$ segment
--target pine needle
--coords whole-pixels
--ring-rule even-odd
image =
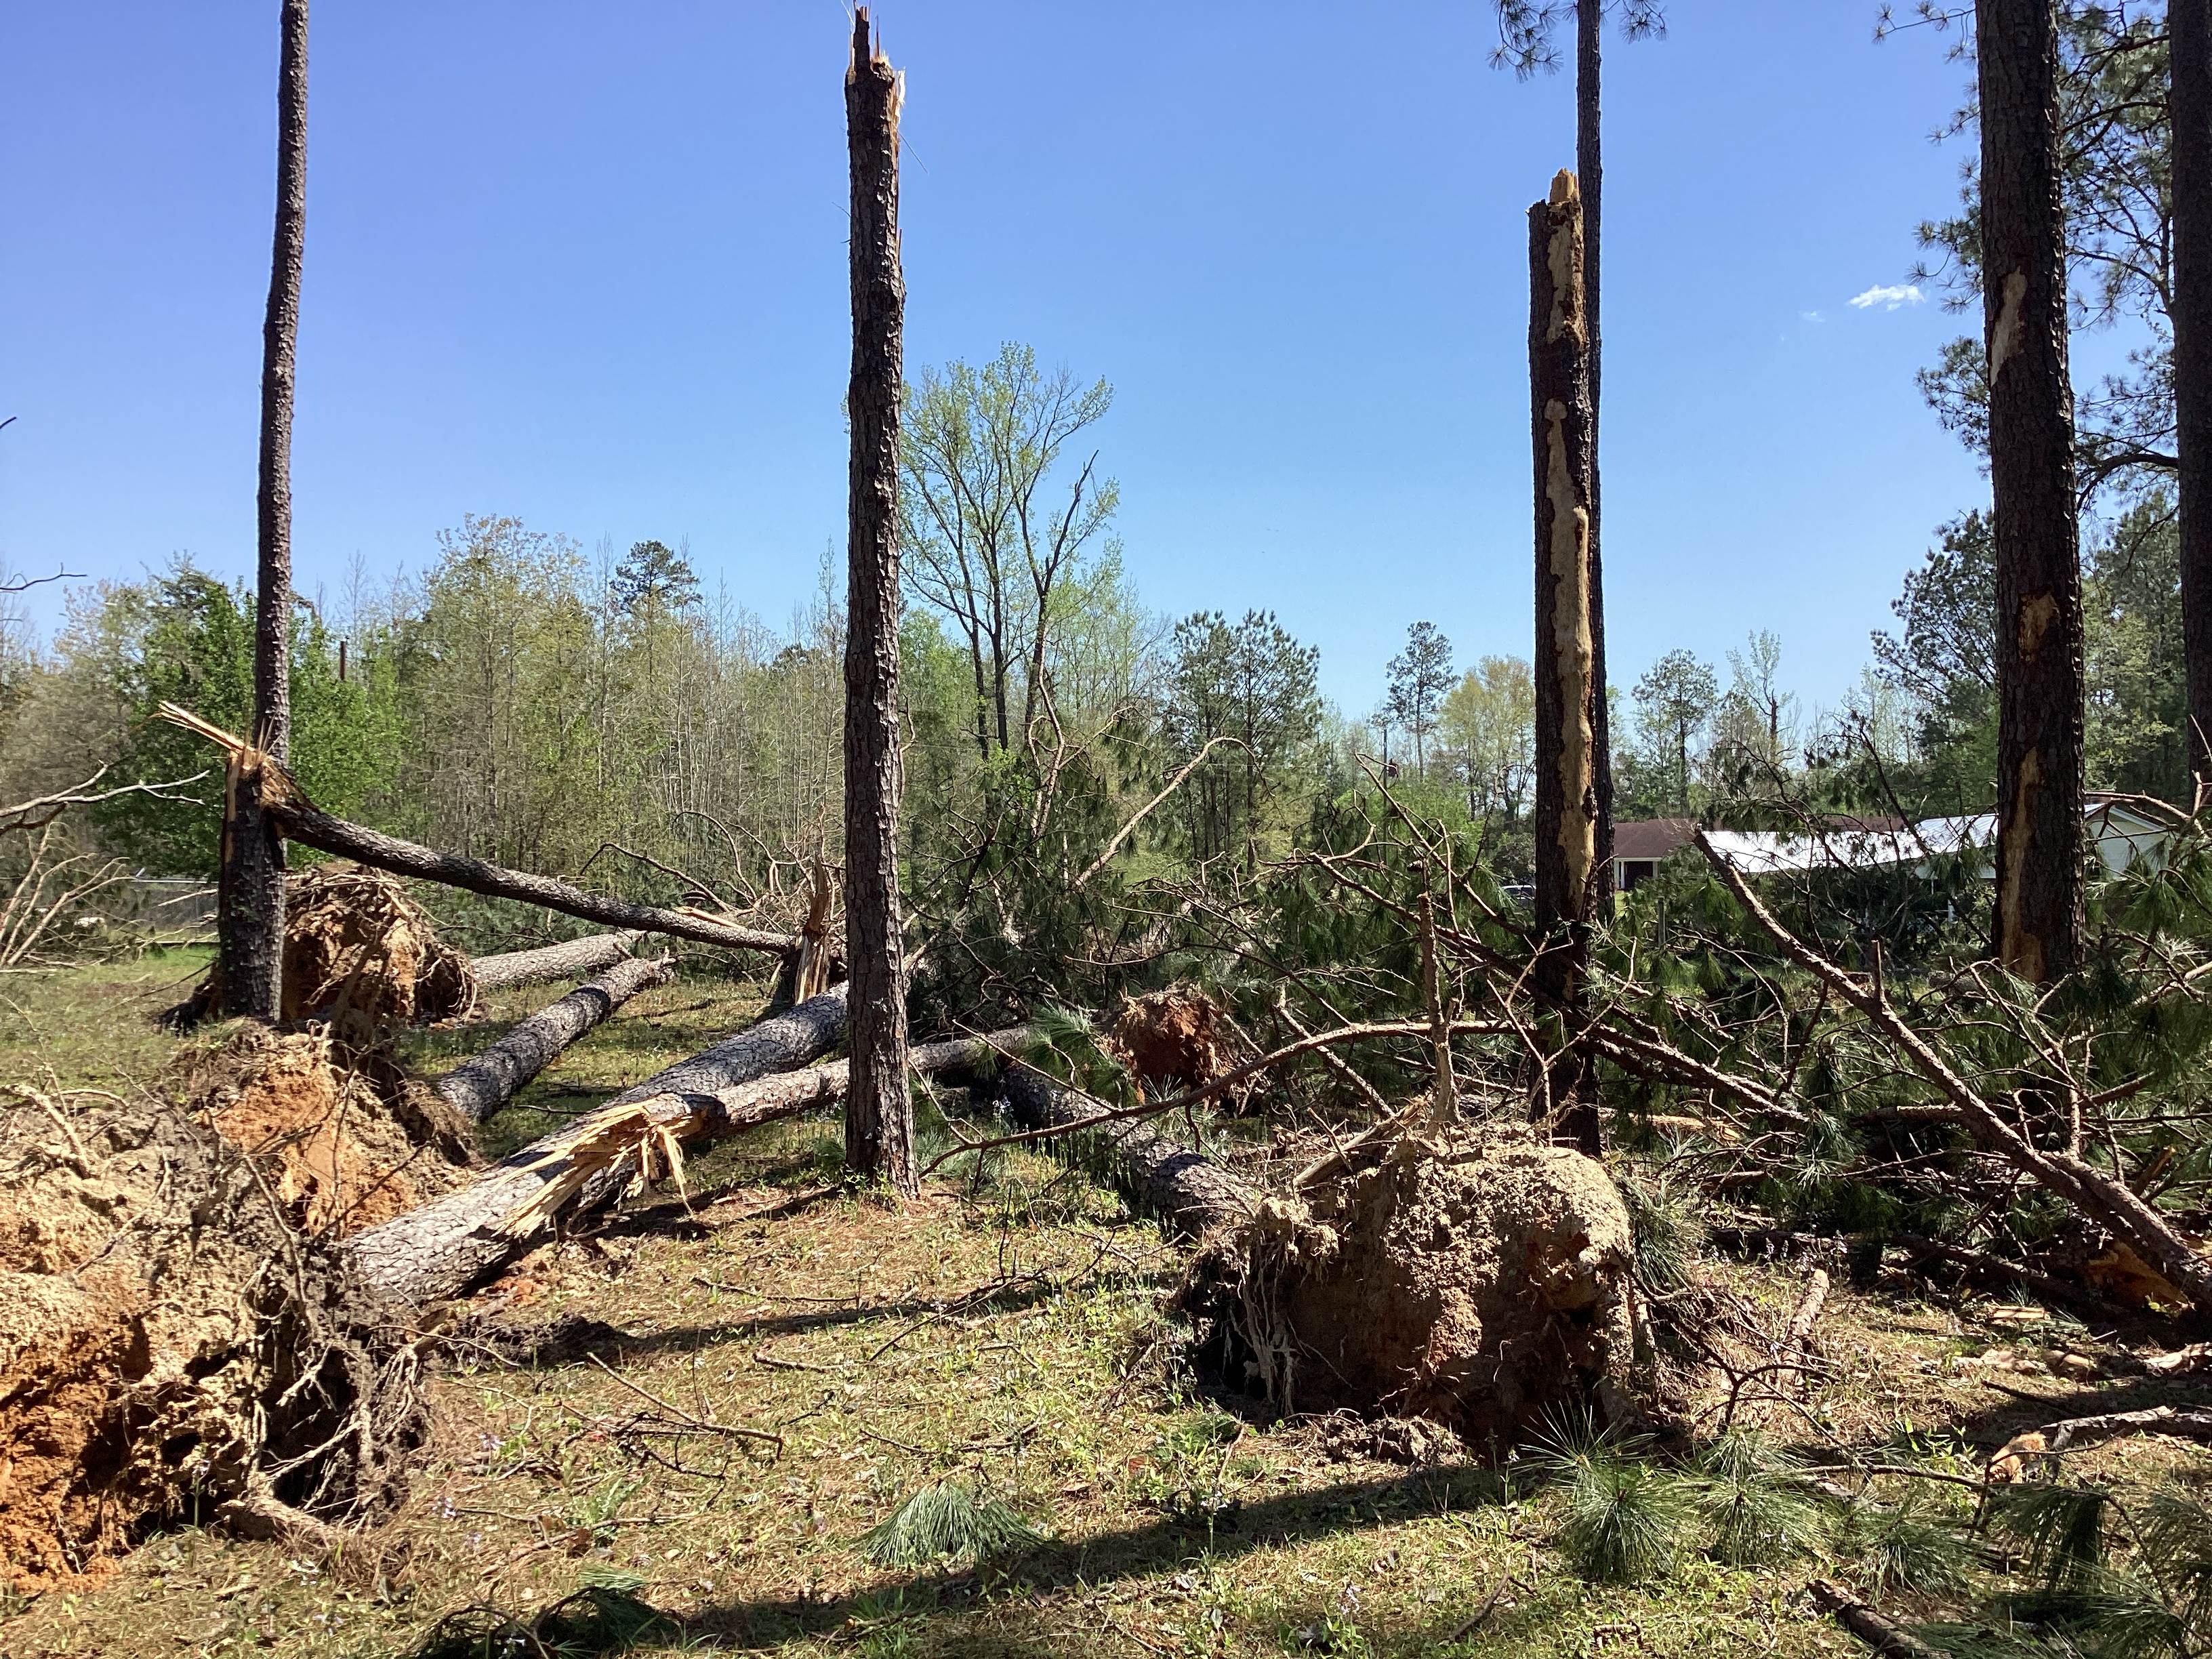
[[[902,1501],[888,1518],[863,1536],[860,1547],[868,1559],[879,1565],[918,1565],[948,1559],[980,1559],[1043,1541],[1043,1536],[999,1498],[979,1500],[963,1485],[951,1480],[922,1486]]]

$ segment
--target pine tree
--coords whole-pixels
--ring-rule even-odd
[[[2062,225],[2057,26],[2051,0],[1977,0],[1977,39],[1981,132],[1981,226],[1997,618],[1996,635],[1999,714],[1998,836],[1993,945],[2001,963],[2039,984],[2069,972],[2077,958],[2082,906],[2084,646],[2068,334],[2066,252]]]
[[[2176,421],[2184,646],[2192,768],[2199,779],[2212,777],[2212,0],[2168,0],[2172,240],[2172,369]]]
[[[846,1162],[862,1175],[884,1174],[902,1196],[919,1194],[907,1060],[905,983],[896,853],[902,775],[898,728],[900,398],[904,293],[898,240],[898,123],[903,82],[872,40],[868,11],[858,8],[846,85],[851,178],[852,368],[848,401],[851,437],[844,735],[847,938],[851,1076],[845,1115]]]
[[[232,763],[227,781],[224,845],[219,892],[220,986],[224,1012],[274,1020],[281,1017],[284,902],[284,854],[275,825],[262,811],[260,756],[283,764],[289,757],[291,720],[289,652],[291,606],[289,463],[304,228],[308,0],[283,0],[279,86],[276,197],[271,277],[265,316],[257,519],[258,562],[252,739],[256,752]]]

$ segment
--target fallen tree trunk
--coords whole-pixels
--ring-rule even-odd
[[[520,1150],[466,1187],[358,1235],[350,1243],[357,1261],[368,1281],[414,1304],[454,1294],[519,1255],[559,1205],[532,1212],[532,1201],[557,1188],[562,1200],[620,1159],[619,1155],[592,1163],[574,1185],[562,1185],[568,1172],[563,1163],[594,1130],[603,1129],[606,1115],[662,1094],[684,1091],[708,1093],[805,1064],[840,1041],[845,1026],[845,994],[841,986],[776,1018],[768,1019],[618,1095],[609,1104]]]
[[[516,1025],[503,1036],[437,1081],[434,1090],[447,1103],[475,1123],[485,1122],[562,1052],[640,991],[674,977],[672,957],[629,960],[574,990]]]
[[[1003,1072],[994,1085],[1012,1118],[1025,1130],[1077,1130],[1098,1119],[1093,1133],[1110,1150],[1120,1178],[1133,1197],[1186,1234],[1195,1237],[1218,1226],[1247,1218],[1255,1210],[1259,1196],[1255,1189],[1197,1151],[1159,1133],[1143,1120],[1113,1117],[1093,1099],[1056,1085],[1027,1066],[1012,1065]]]
[[[646,935],[642,931],[630,930],[592,935],[538,949],[496,954],[473,959],[471,965],[479,990],[492,990],[543,981],[573,977],[609,968],[628,958]]]
[[[341,819],[316,808],[283,768],[264,759],[264,806],[287,838],[394,873],[552,909],[615,927],[644,930],[726,948],[750,950],[790,957],[799,950],[800,939],[681,911],[633,902],[580,890],[553,878],[500,866],[471,858],[445,854]],[[247,750],[240,739],[171,702],[160,708],[161,716],[234,754]]]

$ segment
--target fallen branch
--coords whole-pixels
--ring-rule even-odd
[[[1806,1294],[1787,1325],[1784,1346],[1785,1355],[1803,1361],[1811,1358],[1810,1340],[1812,1328],[1822,1310],[1830,1288],[1830,1277],[1823,1268],[1813,1268]],[[1777,1386],[1787,1394],[1802,1392],[1807,1381],[1807,1370],[1802,1364],[1778,1374]]]
[[[1877,1652],[1898,1659],[1940,1659],[1934,1649],[1832,1582],[1815,1578],[1808,1582],[1805,1590],[1815,1604],[1835,1619],[1837,1622]]]
[[[1944,1261],[1971,1274],[2017,1283],[2047,1298],[2084,1312],[2110,1315],[2115,1311],[2113,1304],[2087,1291],[2021,1265],[1966,1248],[1912,1235],[1888,1234],[1883,1241],[1920,1257]]]
[[[629,960],[574,990],[516,1025],[503,1036],[437,1081],[434,1090],[447,1104],[474,1122],[486,1122],[562,1052],[640,991],[673,978],[673,959]]]
[[[595,934],[537,949],[497,954],[472,959],[471,968],[479,990],[486,991],[549,980],[574,977],[613,966],[630,957],[646,933],[633,930]]]
[[[1305,1037],[1235,1068],[1205,1085],[1162,1100],[1124,1108],[1109,1107],[1090,1096],[1071,1091],[1093,1109],[1079,1121],[1054,1119],[1006,1136],[958,1145],[935,1158],[921,1171],[926,1176],[947,1161],[969,1153],[1050,1139],[1084,1129],[1154,1117],[1198,1105],[1231,1091],[1243,1079],[1304,1054],[1324,1051],[1329,1047],[1381,1036],[1430,1036],[1432,1026],[1424,1021],[1359,1024]],[[1462,1020],[1452,1022],[1449,1029],[1453,1035],[1512,1036],[1515,1029],[1506,1021]],[[1012,1054],[1003,1056],[1026,1070],[1034,1071]]]
[[[2151,1204],[2072,1152],[2052,1152],[2037,1146],[2004,1121],[1930,1042],[1899,1016],[1875,980],[1864,983],[1802,942],[1766,908],[1742,875],[1699,831],[1697,842],[1735,898],[1789,957],[1850,1004],[1958,1109],[1961,1123],[1977,1142],[2077,1207],[2084,1215],[2125,1241],[2185,1294],[2198,1311],[2212,1311],[2212,1271]]]
[[[689,1090],[708,1095],[805,1064],[836,1044],[845,1030],[845,994],[842,986],[663,1072],[507,1158],[467,1186],[356,1236],[348,1244],[368,1283],[412,1304],[455,1294],[521,1254],[534,1235],[595,1177],[605,1177],[592,1195],[618,1190],[656,1158],[666,1168],[688,1114],[644,1109]],[[540,1202],[557,1188],[559,1202]]]
[[[1097,857],[1071,883],[1071,890],[1079,889],[1109,863],[1123,842],[1146,818],[1186,781],[1216,746],[1225,742],[1244,746],[1240,739],[1225,736],[1218,736],[1208,739],[1198,753],[1172,776],[1158,793],[1143,805],[1117,831]]]
[[[1987,1468],[1989,1480],[2000,1485],[2021,1480],[2027,1474],[2032,1462],[2057,1457],[2069,1451],[2128,1434],[2160,1433],[2200,1441],[2212,1441],[2212,1410],[2178,1410],[2169,1405],[2130,1412],[2106,1413],[2066,1419],[2014,1436],[1990,1456]]]
[[[95,791],[94,787],[108,769],[103,765],[85,781],[64,791],[0,807],[0,836],[41,830],[71,806],[98,805],[128,795],[144,794],[160,800],[191,800],[171,793],[203,781],[210,775],[204,770],[188,778],[162,782],[139,782]],[[0,586],[0,592],[10,591]]]
[[[394,873],[552,909],[615,927],[638,929],[721,946],[793,957],[800,946],[798,938],[586,891],[552,878],[506,868],[471,858],[445,854],[333,817],[314,806],[288,773],[274,761],[260,756],[264,805],[287,838]],[[237,756],[249,752],[243,741],[171,702],[160,705],[161,716]]]

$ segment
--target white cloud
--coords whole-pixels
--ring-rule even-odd
[[[1820,311],[1815,310],[1800,312],[1801,319],[1815,324],[1823,324],[1826,319],[1825,313]]]
[[[1917,306],[1925,298],[1916,284],[1894,284],[1871,288],[1851,298],[1848,302],[1852,307],[1864,310],[1878,305],[1890,312],[1905,306]]]

